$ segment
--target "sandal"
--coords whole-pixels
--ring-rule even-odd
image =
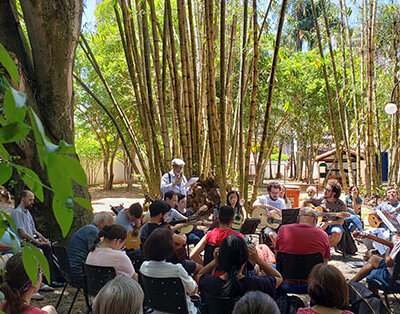
[[[54,290],[55,289],[46,284],[43,284],[39,290],[39,291],[44,292],[53,292]]]
[[[40,301],[44,300],[44,296],[38,293],[34,293],[31,298],[31,299],[36,301]]]

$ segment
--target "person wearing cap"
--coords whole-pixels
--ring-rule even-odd
[[[325,264],[330,258],[330,251],[329,238],[326,232],[316,227],[317,221],[317,213],[312,208],[304,207],[299,212],[297,223],[293,224],[282,225],[279,230],[277,236],[275,248],[277,252],[280,251],[280,252],[296,254],[310,254],[319,252],[322,256]]]
[[[178,158],[172,159],[172,170],[162,176],[161,181],[161,187],[160,187],[163,197],[166,192],[171,191],[177,193],[182,194],[186,196],[190,190],[190,187],[186,187],[187,181],[186,177],[183,175],[182,170],[186,162]]]

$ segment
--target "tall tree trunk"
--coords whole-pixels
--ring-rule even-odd
[[[354,185],[353,175],[353,171],[351,159],[350,147],[348,141],[349,141],[347,127],[345,119],[344,111],[338,78],[338,75],[336,70],[336,66],[334,54],[332,47],[330,32],[329,27],[329,23],[325,6],[325,0],[322,0],[321,3],[325,24],[325,29],[327,36],[327,40],[333,73],[335,85],[339,116],[341,131],[345,147],[347,160],[349,181],[350,185]],[[342,183],[343,189],[347,195],[348,189],[346,177],[344,172],[341,173],[342,177]]]
[[[343,166],[342,157],[342,153],[339,140],[339,135],[336,124],[335,120],[334,109],[331,97],[331,94],[327,72],[325,63],[322,64],[324,78],[326,91],[326,95],[329,108],[330,118],[335,144],[336,155],[338,162],[341,175],[342,179],[342,183],[345,187],[347,185],[346,181],[346,177]],[[321,39],[320,31],[318,21],[318,17],[315,10],[314,0],[311,0],[311,6],[314,19],[314,23],[317,36],[317,40],[320,54],[321,58],[324,59],[324,54]]]
[[[225,80],[226,68],[225,64],[226,54],[226,50],[225,48],[226,44],[225,40],[226,24],[226,0],[221,0],[220,19],[220,94],[219,115],[221,135],[220,146],[221,155],[220,156],[220,162],[221,180],[226,181],[227,142],[226,121],[226,84]],[[226,190],[221,191],[221,204],[225,204],[226,194]]]
[[[261,177],[262,180],[262,168],[264,156],[268,134],[270,122],[270,116],[272,104],[272,99],[274,88],[275,75],[276,71],[281,38],[284,21],[286,10],[287,0],[283,0],[281,6],[279,21],[275,41],[273,57],[271,67],[271,71],[269,79],[268,95],[267,98],[262,138],[260,145],[260,150],[256,166],[256,170],[255,183],[253,190],[253,195],[252,200],[257,195],[258,191],[259,183]]]

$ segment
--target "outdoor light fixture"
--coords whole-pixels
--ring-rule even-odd
[[[394,99],[394,94],[395,90],[399,84],[400,82],[400,80],[398,80],[393,89],[391,95],[391,102],[387,103],[385,106],[385,112],[390,115],[395,114],[397,111],[397,106]]]

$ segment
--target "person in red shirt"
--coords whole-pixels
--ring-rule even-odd
[[[330,258],[330,248],[328,235],[322,230],[316,227],[317,217],[312,208],[304,207],[299,212],[298,219],[298,223],[285,225],[281,226],[278,232],[275,248],[277,252],[280,252],[296,254],[310,254],[320,252],[323,258],[325,264]]]
[[[219,226],[213,229],[206,234],[194,248],[190,253],[190,258],[198,263],[203,264],[203,260],[200,256],[200,254],[204,249],[206,244],[210,244],[214,246],[220,246],[223,240],[228,236],[233,234],[239,236],[243,239],[243,235],[240,233],[235,231],[231,228],[232,226],[234,215],[234,209],[230,206],[222,206],[219,210],[218,218]]]

